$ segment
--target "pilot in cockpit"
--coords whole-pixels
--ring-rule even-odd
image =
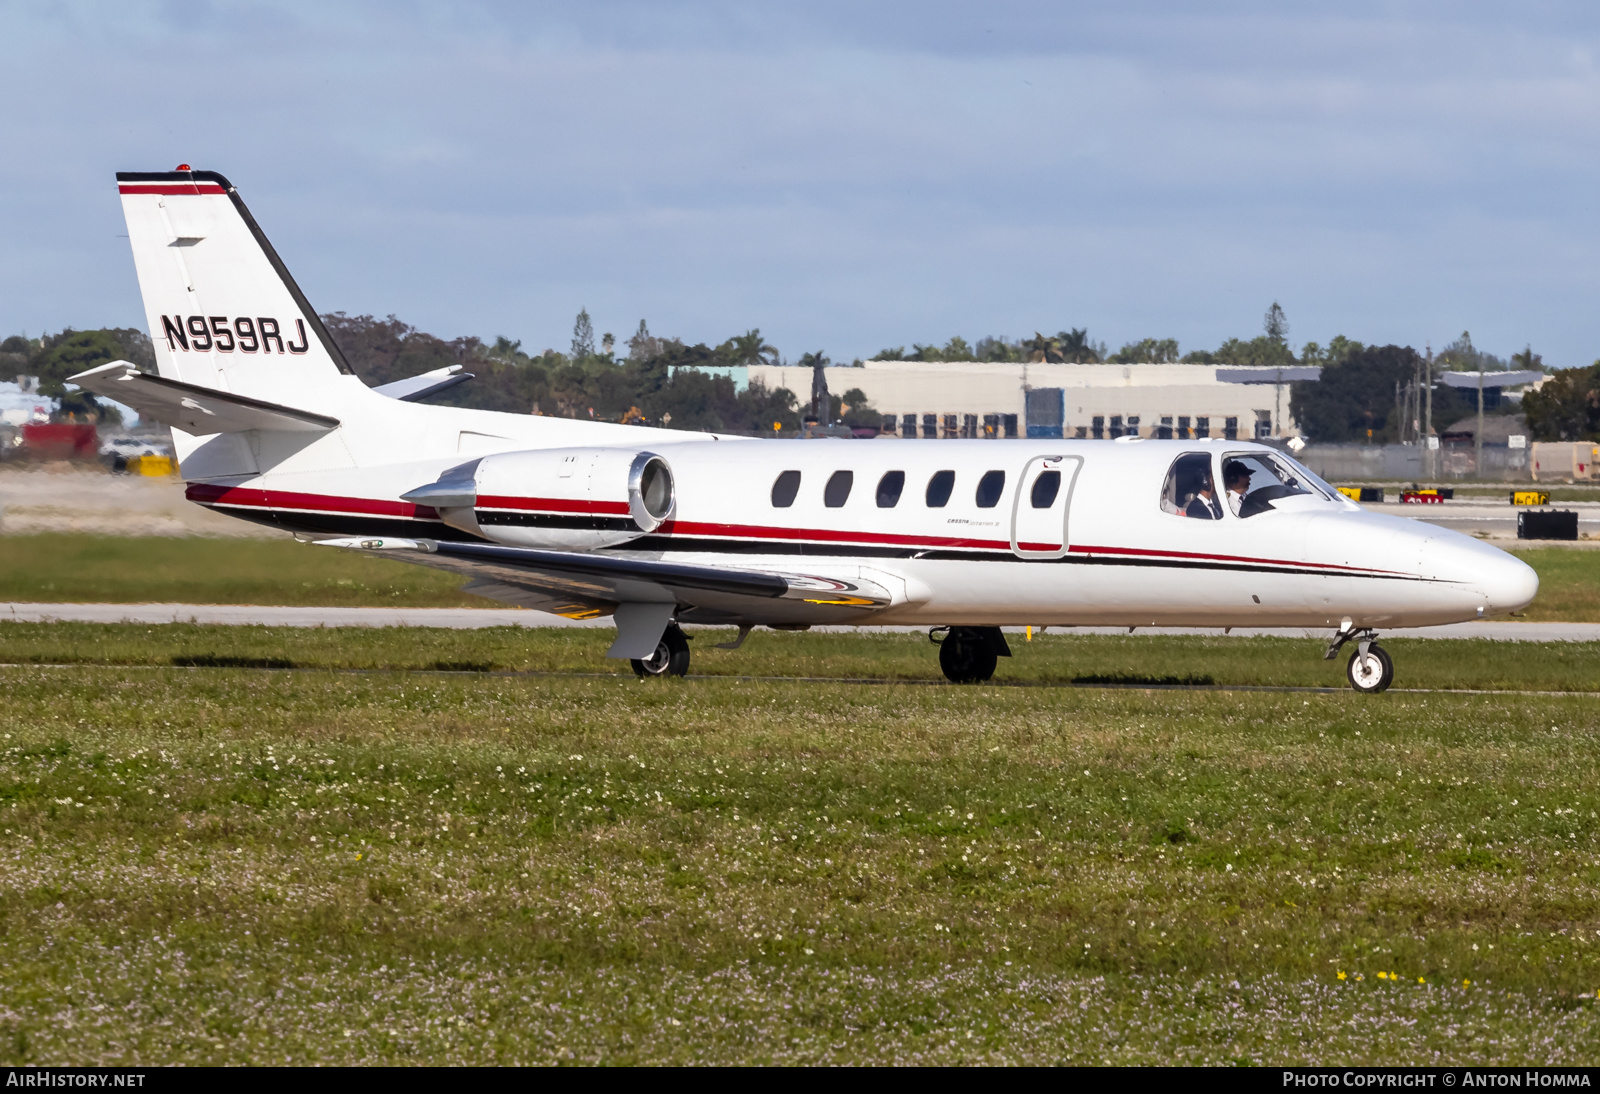
[[[1183,512],[1185,516],[1197,519],[1215,520],[1221,518],[1221,511],[1215,496],[1214,486],[1209,466],[1205,466],[1200,471],[1198,481],[1194,484],[1197,488],[1190,498]]]
[[[1251,478],[1251,472],[1247,465],[1237,460],[1229,460],[1224,463],[1223,474],[1225,490],[1231,509],[1235,515],[1242,515],[1241,510],[1242,504],[1249,489]]]

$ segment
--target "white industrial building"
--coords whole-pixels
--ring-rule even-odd
[[[893,434],[907,438],[1018,437],[1114,438],[1127,435],[1157,438],[1267,438],[1299,435],[1288,410],[1288,381],[1314,378],[1315,369],[1251,369],[1199,364],[1088,364],[873,361],[858,367],[830,367],[825,370],[828,389],[834,396],[859,388]],[[810,368],[764,365],[727,371],[739,386],[758,381],[769,389],[788,388],[805,404],[813,387]]]

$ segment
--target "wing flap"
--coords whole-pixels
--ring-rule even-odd
[[[128,361],[115,361],[69,377],[68,382],[131,407],[141,415],[197,436],[258,430],[289,432],[325,432],[339,427],[339,419],[145,373]]]
[[[485,596],[494,585],[567,606],[560,614],[576,617],[611,614],[623,603],[667,603],[696,610],[698,619],[748,619],[758,622],[793,623],[844,622],[890,605],[891,592],[866,579],[670,562],[610,554],[553,551],[486,544],[379,537],[320,540],[323,545],[368,551],[472,576]]]

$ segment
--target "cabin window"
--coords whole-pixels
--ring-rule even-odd
[[[942,470],[937,472],[930,478],[926,491],[925,498],[927,506],[933,508],[942,508],[947,504],[953,490],[955,475],[954,470]]]
[[[1005,478],[1005,472],[997,470],[987,471],[981,478],[975,492],[976,505],[980,508],[992,508],[997,505],[1004,490]]]
[[[831,508],[840,508],[846,503],[853,485],[853,472],[846,470],[835,471],[825,486],[824,495],[825,506]]]
[[[1221,503],[1216,492],[1209,453],[1185,453],[1177,458],[1170,468],[1162,489],[1161,510],[1170,514],[1204,520],[1214,520],[1222,518]]]
[[[1230,510],[1237,516],[1247,519],[1276,508],[1275,504],[1286,498],[1303,495],[1321,496],[1322,492],[1308,481],[1308,474],[1273,456],[1255,452],[1229,454],[1223,457],[1222,472],[1223,484]]]
[[[885,473],[878,484],[876,492],[876,503],[878,508],[894,508],[900,499],[905,483],[905,472],[896,470]]]
[[[771,501],[773,506],[779,508],[786,508],[792,506],[797,496],[801,481],[801,472],[797,470],[788,470],[781,473],[774,482],[771,493]]]
[[[1059,493],[1061,482],[1061,472],[1056,470],[1047,470],[1040,473],[1034,482],[1030,498],[1032,507],[1036,509],[1048,509],[1053,505]]]

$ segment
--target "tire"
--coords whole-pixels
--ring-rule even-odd
[[[1378,645],[1370,644],[1365,659],[1359,649],[1352,654],[1347,665],[1347,676],[1353,689],[1362,694],[1378,694],[1388,689],[1394,680],[1394,669],[1391,657]]]
[[[687,675],[690,662],[690,651],[686,637],[676,624],[670,624],[664,632],[654,654],[648,659],[630,659],[633,669],[639,678],[649,678],[675,676],[682,677]]]
[[[997,656],[986,643],[963,635],[958,631],[954,630],[940,645],[939,659],[941,669],[950,681],[960,684],[980,683],[991,679],[997,665]]]

